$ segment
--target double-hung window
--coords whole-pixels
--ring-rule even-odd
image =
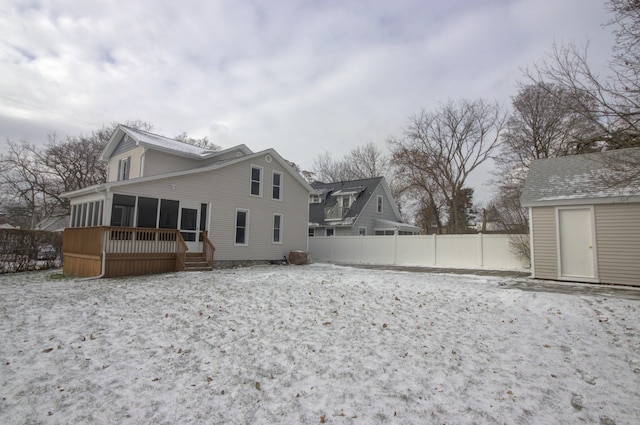
[[[281,244],[282,242],[282,230],[283,218],[282,214],[274,214],[273,217],[273,243],[276,244]]]
[[[281,200],[282,198],[282,177],[283,177],[282,173],[274,171],[273,173],[272,184],[272,199],[277,200]]]
[[[262,196],[262,174],[263,168],[256,166],[251,166],[251,181],[250,194],[254,196]]]
[[[129,178],[131,158],[129,155],[129,157],[121,159],[118,162],[118,171],[117,180],[119,181],[126,180],[130,179]]]
[[[236,212],[235,238],[235,245],[248,245],[248,234],[249,226],[248,228],[249,220],[249,211],[245,210],[237,209]]]

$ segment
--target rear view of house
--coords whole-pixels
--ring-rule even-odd
[[[562,157],[534,161],[531,165],[521,199],[522,206],[529,209],[531,239],[531,254],[533,277],[547,279],[640,286],[640,176],[637,171],[626,165],[628,158],[640,159],[640,149],[625,149],[611,152]]]
[[[102,159],[108,162],[108,178],[106,183],[64,194],[71,200],[70,228],[65,231],[64,265],[66,274],[90,276],[105,275],[141,274],[185,269],[182,258],[187,253],[203,254],[208,265],[228,263],[282,260],[290,250],[307,250],[308,195],[311,189],[304,179],[273,149],[255,153],[243,145],[219,151],[209,150],[120,125],[103,152]],[[86,247],[82,242],[88,240],[95,242]]]

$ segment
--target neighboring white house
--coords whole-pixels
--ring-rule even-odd
[[[315,182],[310,186],[314,189],[309,198],[309,236],[386,235],[398,234],[403,235],[420,233],[419,227],[403,223],[400,213],[393,199],[389,188],[383,176],[374,178],[329,183]]]
[[[292,250],[307,250],[308,197],[312,188],[273,148],[253,153],[245,144],[219,151],[212,151],[164,137],[120,125],[104,149],[102,159],[108,163],[108,177],[106,183],[64,194],[71,202],[70,227],[111,226],[169,229],[179,229],[190,251],[202,251],[202,232],[207,232],[208,238],[215,246],[215,261],[248,261],[281,260]]]
[[[629,158],[635,158],[636,165],[640,159],[640,149],[624,149],[609,152],[570,156],[532,161],[521,198],[521,205],[529,209],[531,239],[531,257],[533,277],[538,278],[640,286],[640,176],[637,169],[628,169],[627,179],[620,182],[619,171],[613,163],[623,167]]]

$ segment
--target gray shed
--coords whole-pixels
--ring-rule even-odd
[[[637,169],[629,168],[640,161],[640,147],[607,152],[546,159],[533,161],[529,170],[521,198],[521,205],[529,209],[532,278],[640,286],[640,176]],[[624,170],[625,176],[632,175],[622,183],[614,183]]]

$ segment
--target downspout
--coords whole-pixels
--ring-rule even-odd
[[[535,273],[534,247],[534,242],[533,213],[531,205],[528,209],[529,221],[529,238],[530,254],[530,258],[531,278],[536,278]]]
[[[97,276],[89,277],[77,280],[80,282],[83,282],[93,280],[100,279],[104,277],[106,270],[106,254],[105,250],[102,250],[101,272],[101,274]]]

